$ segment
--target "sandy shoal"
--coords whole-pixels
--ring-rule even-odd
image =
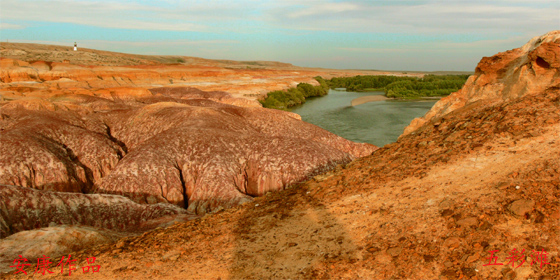
[[[376,101],[381,101],[385,100],[390,99],[382,95],[372,95],[370,96],[364,96],[356,98],[351,101],[351,105],[354,106],[355,106],[366,103]]]

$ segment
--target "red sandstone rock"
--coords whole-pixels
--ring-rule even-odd
[[[363,71],[303,68],[284,63],[259,61],[249,62],[242,62],[219,60],[211,60],[191,57],[147,56],[83,49],[76,53],[64,46],[58,46],[0,42],[0,101],[5,93],[2,89],[6,84],[13,86],[31,85],[38,88],[52,90],[63,90],[67,89],[93,91],[98,89],[117,88],[148,88],[159,86],[195,87],[207,91],[223,91],[252,100],[262,97],[269,91],[284,90],[301,82],[315,84],[314,76],[321,76],[327,79],[334,76],[348,76],[377,74],[382,75],[403,75],[399,72],[395,73],[375,71]],[[410,73],[406,75],[423,76],[418,73]],[[241,104],[234,105],[245,106]]]
[[[93,185],[110,172],[124,154],[123,148],[108,135],[108,127],[94,115],[82,116],[77,112],[61,108],[60,104],[43,101],[36,106],[30,106],[28,102],[24,110],[15,103],[9,103],[2,107],[2,120],[0,120],[0,161],[2,165],[0,169],[0,183],[30,187],[40,189],[77,192],[90,192]],[[49,110],[43,110],[46,106]]]
[[[12,59],[0,58],[0,82],[5,83],[17,82],[24,81],[34,81],[37,76],[37,71],[29,66],[29,63]]]
[[[225,92],[219,91],[204,91],[197,89],[193,88],[177,87],[163,87],[161,88],[155,88],[149,90],[155,95],[161,95],[175,98],[180,99],[205,99],[215,101],[221,103],[233,105],[243,107],[263,107],[258,101],[241,98],[234,98],[229,94]]]
[[[165,216],[182,214],[186,214],[185,210],[170,204],[156,204],[152,205],[138,204],[122,196],[97,194],[68,193],[36,190],[29,188],[16,186],[0,185],[0,225],[0,238],[6,237],[17,232],[56,225],[82,225],[119,231],[136,231],[142,228],[144,222]]]
[[[124,142],[130,151],[97,187],[96,192],[125,195],[138,202],[168,202],[187,207],[191,212],[202,213],[221,207],[229,207],[250,200],[250,196],[260,196],[267,192],[281,189],[333,168],[338,164],[349,163],[354,157],[368,155],[377,148],[373,145],[353,143],[317,127],[293,118],[290,114],[282,111],[252,107],[246,108],[217,103],[206,99],[186,99],[200,97],[223,100],[223,93],[204,93],[191,89],[158,89],[151,92],[161,92],[180,99],[182,103],[172,102],[158,102],[124,114],[116,115],[109,121],[114,136]]]
[[[182,224],[78,252],[71,255],[82,260],[95,254],[103,270],[95,275],[96,279],[174,277],[212,279],[223,278],[313,278],[383,279],[396,278],[440,279],[497,279],[508,278],[555,279],[559,274],[559,198],[560,146],[558,142],[560,87],[551,87],[540,92],[490,103],[474,102],[442,117],[372,154],[293,188],[263,197],[234,209]],[[529,257],[537,251],[546,253],[548,264],[529,264]],[[514,250],[525,251],[526,262],[515,261],[516,268],[508,267]],[[502,266],[488,266],[491,250]],[[188,100],[183,104],[209,104],[207,100]],[[28,276],[12,272],[6,277],[22,279]],[[79,279],[83,275],[73,274],[70,278]],[[177,263],[190,264],[188,270]],[[125,107],[121,115],[129,116]]]
[[[535,202],[531,200],[522,199],[520,200],[514,201],[509,207],[510,210],[515,214],[519,216],[522,216],[531,211],[532,211],[535,204]]]
[[[81,95],[53,94],[47,99],[21,99],[5,103],[2,107],[0,158],[3,167],[0,171],[0,183],[51,190],[90,193],[94,190],[99,193],[121,194],[143,203],[167,202],[188,207],[192,212],[201,213],[222,207],[233,206],[270,191],[279,190],[343,163],[347,163],[356,157],[368,155],[376,149],[374,145],[353,143],[317,127],[294,118],[294,114],[260,107],[257,102],[233,97],[225,92],[206,92],[190,88],[157,88],[150,91],[142,89],[113,88],[94,91],[95,96]]]
[[[491,102],[499,102],[532,94],[540,93],[547,89],[560,85],[560,31],[552,31],[542,36],[536,37],[520,48],[500,53],[490,57],[485,57],[479,62],[474,75],[470,77],[462,89],[438,101],[424,117],[415,119],[411,123],[405,130],[403,136],[410,133],[429,121],[440,117],[448,113],[478,101]]]
[[[52,226],[39,229],[19,232],[0,240],[0,273],[11,270],[11,266],[15,257],[22,255],[33,263],[44,255],[53,259],[59,256],[68,254],[72,252],[97,245],[115,242],[125,235],[97,228],[81,226]]]

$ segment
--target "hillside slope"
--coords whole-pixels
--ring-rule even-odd
[[[95,264],[100,266],[99,272],[89,275],[93,279],[225,279],[303,278],[394,279],[557,279],[560,274],[559,238],[560,160],[560,87],[548,83],[538,91],[514,98],[473,101],[446,114],[429,119],[411,133],[367,156],[282,192],[268,194],[251,202],[190,222],[148,232],[138,237],[125,238],[114,244],[102,245],[72,254],[78,268],[68,279],[84,279],[87,275],[78,267],[87,266],[86,258],[96,257]],[[54,270],[47,278],[60,277],[60,270]],[[12,273],[2,277],[22,277]],[[496,69],[510,74],[509,69]]]
[[[36,61],[44,61],[57,62],[61,63],[67,60],[74,64],[93,66],[122,66],[145,65],[180,64],[188,65],[194,64],[210,66],[233,67],[244,68],[248,66],[258,68],[272,67],[279,68],[297,68],[291,64],[269,61],[245,61],[215,60],[184,56],[174,55],[144,55],[121,53],[79,47],[78,51],[74,51],[72,46],[67,46],[25,43],[16,43],[0,42],[0,56],[29,62]]]

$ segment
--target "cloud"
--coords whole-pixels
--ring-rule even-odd
[[[423,63],[441,66],[445,63],[459,67],[476,63],[481,56],[521,46],[530,38],[560,28],[560,2],[556,0],[350,0],[217,0],[211,1],[189,0],[2,0],[0,13],[2,36],[15,40],[81,41],[80,46],[129,52],[200,55],[233,59],[272,59],[284,61],[295,59],[313,65],[338,67],[343,62],[331,61],[332,57],[350,57],[345,67],[351,67],[350,62],[368,67],[367,64],[376,63],[376,68],[386,68],[382,64],[402,60],[402,68],[407,63]],[[425,54],[427,58],[423,60],[416,58]],[[26,28],[21,31],[14,28]]]
[[[557,0],[506,0],[481,1],[477,0],[456,0],[452,1],[432,0],[385,0],[377,1],[355,0],[340,1],[328,0],[286,0],[282,1],[236,0],[201,1],[193,0],[179,1],[167,0],[163,1],[53,0],[2,0],[2,8],[0,16],[4,21],[62,22],[100,27],[143,30],[190,31],[217,33],[230,32],[238,33],[255,31],[264,26],[277,32],[276,28],[287,30],[300,30],[342,32],[373,33],[385,32],[410,34],[415,33],[430,34],[475,32],[488,34],[513,33],[542,33],[558,28],[560,4]],[[249,23],[245,25],[237,24],[241,22]]]
[[[447,41],[438,43],[438,49],[449,50],[471,50],[492,49],[496,49],[496,51],[504,51],[511,48],[511,46],[520,47],[528,42],[528,38],[525,36],[513,36],[503,39],[481,40],[469,42],[451,42]]]
[[[447,33],[465,33],[474,32],[490,34],[496,34],[507,32],[541,33],[558,28],[558,15],[560,11],[560,1],[541,1],[537,3],[533,1],[487,1],[458,0],[454,1],[353,1],[338,3],[323,1],[311,1],[300,7],[291,2],[281,5],[277,5],[267,10],[267,17],[272,24],[286,29],[315,30],[319,29],[340,32],[376,33],[380,32],[436,34]],[[336,6],[341,6],[341,12],[334,13]]]
[[[8,23],[0,22],[0,29],[21,29],[25,28],[25,27],[21,25]]]
[[[342,3],[323,3],[320,5],[315,5],[306,7],[287,14],[288,18],[294,18],[305,17],[315,15],[322,15],[320,16],[332,15],[352,11],[359,9],[358,5],[351,3],[346,3],[340,2]]]
[[[177,46],[181,46],[220,45],[237,44],[240,42],[236,40],[185,40],[163,41],[119,41],[97,40],[84,40],[80,42],[85,45],[111,45],[115,46],[144,47],[156,47]]]
[[[114,48],[131,47],[139,48],[146,47],[163,48],[168,47],[195,46],[224,45],[239,44],[240,42],[236,40],[183,40],[151,41],[121,41],[99,40],[81,40],[77,43],[82,47],[91,48],[95,48],[99,46],[110,46]],[[52,41],[40,40],[18,40],[18,42],[25,43],[50,44],[53,45],[66,45],[73,42]]]
[[[405,44],[401,43],[399,44],[392,44],[393,48],[373,47],[341,47],[336,49],[347,51],[356,52],[381,52],[379,53],[397,51],[415,51],[422,50],[430,52],[451,51],[463,51],[487,49],[492,49],[505,50],[512,46],[516,47],[520,47],[529,41],[529,37],[520,35],[518,36],[511,36],[506,38],[494,39],[486,39],[458,42],[450,40],[440,40],[417,42]]]
[[[373,47],[369,48],[365,48],[345,47],[337,48],[337,50],[347,51],[349,52],[368,53],[401,53],[408,52],[412,50],[411,48],[377,48]],[[415,49],[413,50],[417,50],[419,49]]]
[[[0,15],[3,20],[20,20],[40,22],[52,22],[69,23],[109,28],[149,30],[184,31],[217,31],[211,27],[215,21],[221,21],[243,19],[247,11],[246,6],[216,1],[204,5],[197,1],[174,3],[170,1],[165,5],[158,1],[156,5],[142,4],[128,1],[124,2],[112,1],[80,1],[58,0],[49,1],[43,0],[2,0],[2,8]]]

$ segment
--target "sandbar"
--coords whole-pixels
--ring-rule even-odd
[[[377,101],[381,101],[385,100],[390,99],[382,95],[373,95],[369,96],[364,96],[356,98],[351,101],[351,105],[354,106],[370,102]]]

